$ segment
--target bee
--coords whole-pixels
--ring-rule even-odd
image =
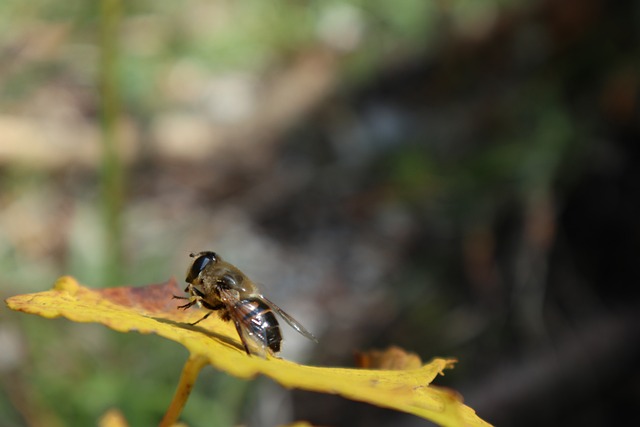
[[[202,307],[211,310],[191,325],[195,325],[208,317],[217,310],[222,320],[233,322],[247,355],[255,354],[264,357],[265,350],[274,355],[281,350],[282,334],[275,313],[282,317],[292,328],[310,340],[317,342],[316,338],[296,320],[259,292],[257,285],[235,266],[225,261],[216,253],[209,251],[189,254],[194,260],[187,271],[186,280],[188,284],[185,290],[190,297],[173,295],[177,299],[187,299],[187,303],[178,307],[185,310],[193,306]]]

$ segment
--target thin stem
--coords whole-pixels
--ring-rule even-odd
[[[108,284],[120,283],[122,272],[122,222],[121,215],[124,197],[124,187],[123,166],[117,148],[117,128],[120,111],[118,76],[118,50],[119,28],[122,12],[122,5],[121,0],[101,0],[100,16],[101,20],[100,31],[100,43],[101,59],[99,80],[100,92],[103,152],[101,176],[102,190],[102,198],[106,243],[106,269],[104,277]]]
[[[190,356],[183,368],[179,383],[172,401],[160,424],[160,427],[168,427],[172,426],[177,422],[189,396],[200,371],[207,363],[207,359],[201,356]]]

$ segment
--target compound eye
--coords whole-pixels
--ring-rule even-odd
[[[189,283],[193,283],[197,279],[199,275],[206,267],[206,266],[215,261],[215,253],[209,252],[197,256],[193,262],[187,273],[186,281]]]

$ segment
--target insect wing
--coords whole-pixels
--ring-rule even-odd
[[[231,319],[235,325],[238,334],[246,352],[266,359],[266,350],[267,336],[265,330],[257,327],[252,327],[250,316],[252,310],[252,306],[243,305],[241,301],[233,290],[220,289],[220,298],[226,306]]]
[[[264,359],[266,358],[266,352],[273,353],[262,343],[266,341],[266,336],[265,331],[251,331],[248,326],[242,323],[239,323],[238,332],[241,336],[242,341],[246,351],[248,349],[250,354],[258,356]]]
[[[260,297],[273,311],[277,313],[294,329],[302,335],[311,340],[317,343],[318,341],[316,337],[299,323],[299,322],[290,315],[284,311],[274,303],[262,295]]]

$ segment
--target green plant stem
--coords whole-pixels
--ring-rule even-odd
[[[123,166],[117,147],[117,129],[120,106],[118,78],[118,52],[119,26],[121,18],[122,8],[121,0],[101,0],[100,7],[101,22],[100,29],[100,43],[101,59],[99,80],[101,103],[101,120],[103,149],[101,175],[101,192],[105,237],[105,270],[104,279],[109,284],[120,283],[122,278],[122,212],[124,196],[124,185]]]
[[[194,385],[200,371],[207,363],[207,359],[200,356],[190,356],[183,368],[179,383],[171,403],[160,424],[160,427],[169,427],[174,425],[178,420]]]

